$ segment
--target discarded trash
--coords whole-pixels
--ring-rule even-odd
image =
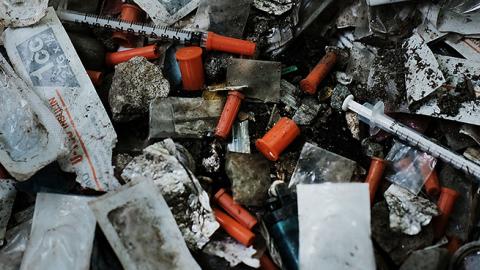
[[[286,117],[282,117],[261,139],[256,140],[256,148],[268,159],[274,161],[278,160],[280,154],[287,148],[290,143],[294,141],[296,137],[300,134],[300,130],[294,121]]]
[[[140,177],[120,188],[116,192],[105,195],[90,203],[93,212],[101,228],[125,269],[169,269],[173,268],[180,269],[201,269],[191,255],[166,202],[151,180]]]
[[[200,0],[171,1],[167,0],[133,0],[144,10],[145,10],[155,23],[155,24],[160,26],[165,25],[170,25],[181,19],[198,7]]]
[[[320,83],[328,74],[337,61],[337,55],[334,51],[330,51],[326,53],[326,54],[309,74],[307,77],[300,82],[300,86],[303,91],[309,94],[315,94],[318,86]]]
[[[232,133],[232,142],[228,144],[228,151],[232,152],[249,154],[251,153],[250,146],[249,125],[249,121],[247,120],[245,121],[237,122],[233,124]]]
[[[364,182],[369,184],[370,202],[372,206],[375,197],[375,194],[378,188],[383,177],[383,173],[385,169],[386,165],[386,161],[380,158],[374,157],[372,157],[368,174]]]
[[[253,257],[257,251],[251,246],[247,247],[228,236],[219,240],[215,239],[211,240],[202,250],[203,252],[221,257],[228,261],[231,267],[237,266],[241,263],[255,268],[260,266],[260,262],[257,258]]]
[[[32,220],[28,220],[8,230],[5,235],[5,243],[0,250],[0,268],[4,270],[16,270],[20,269],[21,264],[24,253],[27,247],[28,242],[32,224]]]
[[[300,269],[318,269],[319,265],[327,269],[355,268],[362,269],[376,269],[373,249],[373,245],[370,239],[370,207],[368,189],[367,184],[355,183],[326,183],[308,185],[302,184],[297,186],[298,198],[299,230],[299,238],[300,246],[299,253]],[[321,208],[311,207],[317,205]]]
[[[218,222],[219,222],[221,226],[228,234],[247,247],[252,245],[255,238],[255,235],[251,231],[244,227],[239,223],[219,209],[214,209],[214,213]]]
[[[116,142],[116,134],[106,113],[65,31],[52,8],[49,8],[46,16],[36,25],[26,28],[10,28],[5,31],[5,47],[14,67],[20,75],[33,89],[45,104],[49,105],[51,110],[66,133],[69,142],[70,152],[69,156],[60,160],[63,169],[69,171],[75,171],[77,175],[77,180],[83,187],[106,191],[117,188],[119,184],[113,175],[113,167],[111,166],[112,150]]]
[[[202,49],[198,47],[185,47],[177,50],[176,54],[176,58],[179,64],[181,75],[182,73],[182,81],[183,89],[190,91],[201,90],[204,85],[204,72],[202,58]]]
[[[119,18],[120,20],[128,22],[141,22],[143,16],[143,12],[138,6],[130,4],[122,4],[121,8],[121,12]],[[134,44],[135,37],[131,35],[125,33],[119,32],[114,32],[112,35],[112,39],[117,43],[124,47],[131,48],[135,47]]]
[[[440,216],[434,220],[434,232],[436,238],[440,238],[444,233],[451,213],[456,200],[459,195],[455,190],[448,188],[442,187],[441,189],[440,196],[437,202],[437,205],[440,211]]]
[[[92,198],[72,195],[65,195],[46,193],[38,193],[36,201],[31,234],[20,269],[88,269],[90,266],[90,259],[94,237],[95,227],[96,224],[94,216],[87,204]]]
[[[22,27],[31,25],[36,23],[46,14],[48,2],[47,0],[37,0],[25,1],[19,0],[17,1],[4,1],[0,7],[0,17],[1,19],[0,28],[7,27]]]
[[[14,202],[16,195],[16,191],[14,186],[14,182],[12,180],[2,179],[0,182],[0,244],[3,245],[5,237],[5,234],[7,230],[7,226],[10,218]]]
[[[129,49],[117,52],[107,53],[106,56],[105,62],[107,66],[114,66],[127,61],[135,57],[144,57],[149,60],[155,59],[160,57],[158,45],[150,45],[140,48]]]
[[[237,116],[238,112],[240,108],[241,102],[244,98],[244,96],[241,92],[237,91],[229,91],[226,102],[216,128],[215,131],[215,137],[222,139],[226,139],[229,135],[233,124]]]
[[[221,189],[214,195],[215,202],[221,206],[225,211],[242,225],[251,230],[257,223],[256,218],[252,216],[249,212],[238,204],[234,202],[233,198],[223,189]]]

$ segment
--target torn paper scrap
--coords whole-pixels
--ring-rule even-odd
[[[439,215],[439,212],[435,204],[426,199],[416,195],[397,185],[392,184],[384,194],[384,196],[388,205],[389,211],[390,228],[394,231],[404,233],[408,235],[416,235],[421,232],[422,227],[429,224],[433,216]]]
[[[12,210],[16,195],[16,191],[13,180],[5,179],[1,179],[0,182],[0,246],[3,246],[5,235],[12,211]]]
[[[65,134],[60,125],[48,108],[29,86],[20,78],[17,75],[4,57],[0,54],[0,100],[2,104],[0,107],[0,162],[10,174],[14,178],[21,181],[28,179],[40,169],[54,161],[60,156],[66,155],[67,151]]]
[[[174,0],[134,0],[150,17],[156,25],[162,26],[166,25],[170,25],[176,22],[184,17],[190,13],[198,7],[200,0],[180,0],[182,1]]]
[[[410,103],[421,100],[429,95],[445,83],[445,80],[433,53],[428,47],[425,41],[417,34],[413,34],[403,45],[405,52],[406,59],[405,66],[407,68],[406,81],[407,100]]]
[[[69,141],[70,154],[65,158],[58,160],[64,170],[73,171],[77,174],[77,180],[83,187],[106,191],[114,189],[120,185],[113,175],[112,158],[112,149],[116,142],[116,134],[108,116],[68,36],[53,9],[49,8],[46,16],[36,25],[26,28],[10,28],[5,31],[5,48],[15,69],[24,80],[31,85],[36,93],[51,110],[66,133]]]
[[[247,247],[232,238],[228,236],[223,237],[223,238],[210,241],[202,250],[204,253],[220,257],[225,259],[230,265],[231,268],[241,263],[243,263],[253,268],[258,268],[260,265],[259,259],[252,257],[258,252],[251,246]]]
[[[122,265],[126,270],[153,269],[201,270],[201,269],[193,258],[188,249],[170,210],[161,194],[157,190],[151,179],[138,178],[113,192],[108,193],[91,202],[90,206],[101,228],[110,244],[117,255]]]
[[[480,100],[474,100],[456,103],[456,108],[458,111],[458,113],[452,115],[451,108],[447,111],[443,111],[439,106],[439,103],[437,99],[431,99],[414,112],[415,114],[419,114],[449,120],[475,125],[480,125]]]
[[[125,168],[122,174],[122,178],[126,181],[130,181],[136,177],[141,176],[152,180],[158,188],[159,192],[163,195],[173,214],[189,248],[195,250],[201,249],[210,239],[213,234],[219,227],[209,203],[209,198],[194,175],[184,166],[179,161],[175,156],[176,148],[175,143],[170,139],[165,140],[149,146],[143,150],[143,154],[134,158]]]
[[[87,203],[92,197],[46,193],[39,193],[36,198],[35,209],[30,239],[22,261],[20,270],[34,269],[39,270],[62,269],[80,270],[89,269],[90,265],[90,260],[95,232],[96,221],[94,216]]]
[[[440,70],[442,71],[446,79],[446,83],[450,86],[456,87],[459,84],[465,82],[465,79],[469,79],[475,84],[480,86],[480,62],[477,62],[465,59],[458,58],[440,55],[435,55],[439,65]]]
[[[45,15],[47,10],[48,0],[3,0],[0,5],[0,28],[5,27],[22,27],[31,25],[36,23]]]
[[[300,269],[305,270],[324,269],[352,269],[375,270],[375,260],[371,238],[370,219],[370,206],[368,184],[360,183],[324,183],[322,184],[301,184],[297,186],[299,227],[299,255]]]

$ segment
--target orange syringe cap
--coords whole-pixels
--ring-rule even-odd
[[[241,92],[237,91],[230,91],[229,93],[221,115],[220,117],[215,131],[215,135],[217,138],[226,139],[230,133],[233,124],[237,116],[242,100],[246,97]]]
[[[369,171],[366,180],[364,182],[369,184],[370,199],[371,204],[373,204],[374,197],[382,179],[383,173],[385,169],[386,165],[386,161],[383,159],[376,157],[372,157],[371,160]]]
[[[87,70],[86,70],[88,75],[94,86],[100,86],[102,84],[103,78],[103,73],[101,71]]]
[[[142,56],[149,60],[155,59],[161,56],[160,55],[157,45],[150,45],[148,46],[131,49],[117,52],[107,53],[105,58],[106,65],[110,66],[114,66],[120,63],[125,62],[136,56]]]
[[[335,64],[337,60],[337,54],[333,51],[328,51],[325,55],[308,75],[307,77],[300,82],[300,86],[303,91],[309,94],[315,94],[318,86],[329,73]]]
[[[206,41],[205,46],[207,50],[212,50],[219,51],[248,56],[253,56],[255,52],[256,48],[256,44],[254,42],[228,37],[216,34],[212,32],[208,32]]]
[[[122,4],[119,19],[129,22],[140,22],[143,18],[143,10],[137,6],[132,4]],[[112,35],[112,39],[117,43],[124,47],[130,48],[134,47],[134,42],[135,38],[133,35],[121,32],[114,32]]]
[[[246,228],[222,211],[218,209],[213,209],[216,219],[224,230],[231,236],[235,239],[241,243],[246,246],[252,246],[255,236],[253,232]]]
[[[299,128],[294,121],[286,117],[282,117],[262,138],[257,140],[255,145],[258,150],[268,159],[274,161],[278,160],[280,155],[290,143],[292,143],[295,139],[300,133],[300,129]]]
[[[452,189],[443,187],[441,189],[439,198],[437,202],[437,206],[440,212],[440,216],[435,217],[434,222],[434,235],[437,240],[444,235],[449,219],[450,215],[452,212],[456,201],[460,193]]]
[[[428,195],[432,197],[435,197],[439,195],[440,191],[440,186],[437,173],[434,169],[428,176],[424,184],[425,190]]]
[[[202,59],[202,55],[203,51],[200,47],[185,47],[180,49],[176,53],[176,58],[180,69],[182,80],[183,89],[189,91],[194,91],[203,89],[205,79],[204,78],[204,71]]]
[[[231,216],[242,225],[251,230],[257,223],[257,219],[253,216],[245,209],[240,205],[234,202],[233,198],[227,193],[225,189],[221,188],[214,196],[215,202],[220,206]]]

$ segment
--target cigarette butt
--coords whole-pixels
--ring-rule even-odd
[[[213,50],[225,52],[242,55],[249,56],[254,55],[256,48],[256,44],[253,42],[224,36],[216,34],[212,32],[208,32],[205,46],[207,50]]]
[[[434,225],[434,235],[436,239],[441,238],[444,234],[449,221],[449,217],[454,207],[455,202],[460,194],[453,189],[442,187],[441,189],[439,198],[437,202],[437,205],[440,211],[440,216],[435,217],[433,225]]]
[[[251,246],[254,240],[255,236],[251,231],[244,227],[239,223],[219,209],[213,209],[217,221],[219,222],[221,226],[228,234],[241,243],[246,246]]]
[[[110,53],[107,53],[105,61],[108,66],[114,66],[120,63],[125,62],[136,56],[142,56],[149,60],[155,59],[161,56],[160,55],[157,45],[150,45],[144,47],[136,48],[128,50]]]
[[[296,137],[300,134],[300,130],[294,121],[286,117],[282,117],[262,138],[256,141],[256,148],[268,159],[274,161],[278,160],[279,156],[285,149],[288,145],[294,141]]]
[[[182,80],[183,89],[188,91],[192,91],[201,90],[204,85],[204,71],[202,59],[202,55],[203,51],[200,47],[185,47],[180,49],[176,53],[176,58],[180,69]]]
[[[237,116],[241,103],[245,96],[241,92],[237,91],[229,91],[227,99],[220,117],[216,128],[215,135],[217,138],[226,139],[230,133],[233,124]]]
[[[328,51],[325,55],[308,75],[307,77],[300,82],[300,86],[303,91],[309,94],[315,94],[317,90],[318,85],[322,82],[329,73],[335,64],[337,60],[337,54],[332,51]]]
[[[372,157],[368,174],[365,183],[369,183],[370,199],[371,204],[373,204],[373,199],[374,201],[375,194],[381,182],[384,170],[385,170],[386,164],[385,160],[376,157]]]
[[[103,73],[99,71],[90,70],[86,70],[88,75],[94,86],[100,86],[102,84],[103,78]]]
[[[251,230],[257,223],[257,219],[253,216],[245,209],[240,205],[234,202],[233,198],[227,193],[225,189],[221,188],[215,195],[214,198],[216,203],[220,206],[231,216],[242,225]]]

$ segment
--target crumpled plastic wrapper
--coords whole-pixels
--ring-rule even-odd
[[[258,259],[252,256],[257,252],[252,246],[248,247],[241,244],[237,241],[232,238],[227,236],[221,239],[211,241],[206,245],[202,251],[207,254],[214,255],[223,258],[228,261],[231,267],[233,267],[241,263],[243,263],[251,267],[256,268],[260,267],[260,263]]]
[[[31,25],[37,23],[46,13],[48,2],[48,0],[2,0],[0,4],[0,29],[3,27],[22,27]]]
[[[390,212],[389,216],[390,224],[390,228],[394,231],[401,232],[410,235],[416,235],[421,232],[422,227],[429,224],[433,216],[440,215],[436,205],[432,202],[424,198],[417,196],[405,189],[393,183],[384,194]]]
[[[149,146],[143,150],[143,154],[134,158],[126,167],[122,174],[122,178],[126,181],[130,181],[136,177],[141,176],[152,179],[159,189],[170,208],[189,248],[196,250],[200,249],[209,241],[211,236],[220,227],[214,216],[209,201],[208,194],[204,191],[199,182],[195,177],[176,157],[176,146],[172,139],[166,139],[163,141]]]

